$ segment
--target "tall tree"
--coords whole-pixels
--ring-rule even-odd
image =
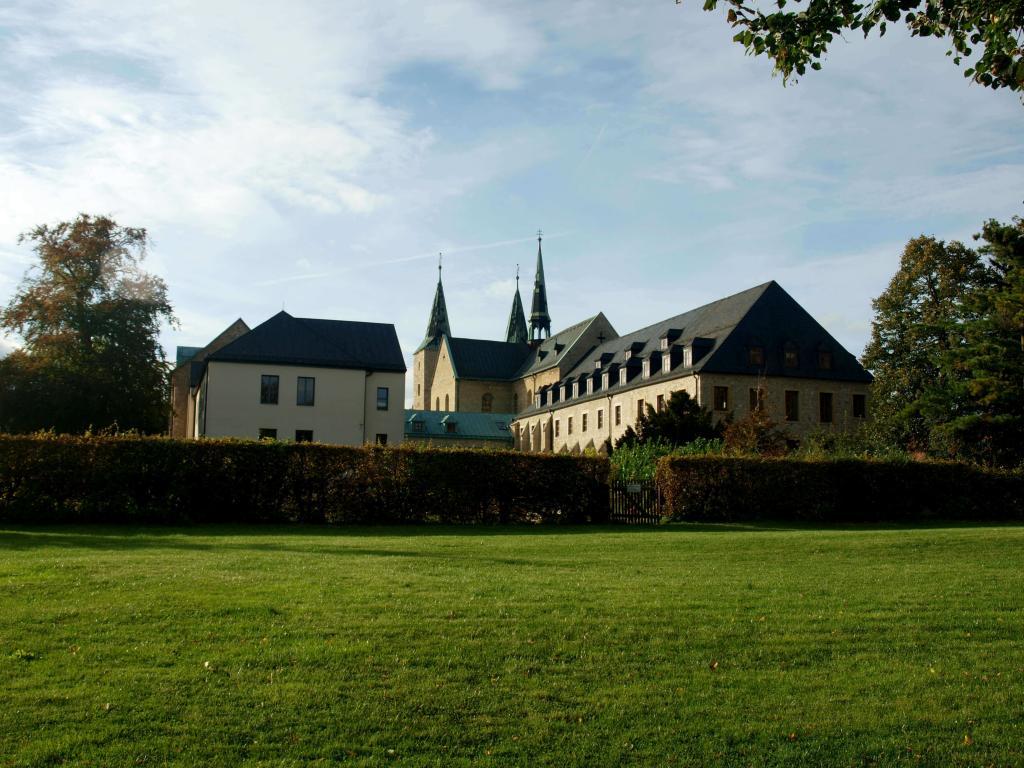
[[[935,449],[933,431],[936,426],[958,417],[964,408],[962,383],[966,375],[951,364],[951,354],[966,345],[965,324],[977,317],[977,295],[992,281],[990,272],[979,253],[959,242],[946,243],[931,237],[922,236],[909,241],[902,255],[899,268],[884,293],[871,303],[875,311],[871,338],[863,356],[863,364],[874,373],[873,398],[876,424],[890,440],[913,451]]]
[[[806,0],[765,0],[766,11],[750,0],[704,0],[705,11],[715,10],[721,1],[728,7],[727,21],[738,30],[733,39],[744,46],[749,54],[769,56],[784,79],[805,74],[808,67],[818,70],[830,44],[846,31],[862,32],[866,38],[874,29],[884,36],[888,24],[902,21],[914,36],[948,38],[951,44],[948,54],[958,66],[964,58],[975,56],[974,63],[964,70],[964,75],[979,84],[994,89],[1005,88],[1024,93],[1024,0]]]
[[[162,323],[176,324],[164,281],[139,269],[149,241],[145,229],[118,226],[110,217],[81,215],[73,221],[37,227],[18,238],[31,243],[39,262],[27,272],[13,299],[0,313],[0,326],[21,336],[24,346],[1,361],[0,428],[16,432],[50,427],[63,433],[115,427],[153,433],[164,429],[167,410],[167,370],[158,336]]]
[[[951,362],[963,372],[962,397],[967,404],[961,413],[947,425],[946,430],[968,448],[972,457],[991,463],[1015,465],[1024,460],[1024,219],[1016,216],[1009,225],[990,219],[976,237],[985,243],[977,250],[988,261],[992,278],[988,285],[976,294],[973,304],[974,317],[965,324],[965,346],[951,351]]]

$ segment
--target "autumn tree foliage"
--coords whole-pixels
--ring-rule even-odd
[[[112,428],[157,432],[165,427],[167,408],[167,370],[158,336],[162,325],[176,323],[164,281],[139,269],[149,243],[145,229],[120,226],[109,217],[82,214],[72,221],[41,225],[22,235],[18,241],[31,243],[38,261],[26,274],[11,301],[0,312],[0,327],[21,337],[23,345],[0,362],[0,430],[18,432],[47,429],[71,433]]]

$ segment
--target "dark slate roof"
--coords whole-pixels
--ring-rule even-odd
[[[443,335],[451,336],[451,333],[441,278],[441,267],[439,263],[438,269],[439,275],[430,315],[428,319],[428,325],[425,337],[417,352],[434,342],[438,338]]]
[[[480,413],[437,411],[406,410],[404,433],[407,438],[427,438],[457,441],[470,439],[495,441],[511,445],[514,439],[508,426],[515,420],[515,414],[507,413]],[[447,432],[447,424],[450,420],[455,422],[455,433]],[[413,424],[418,421],[424,425],[418,432]]]
[[[405,372],[406,368],[394,326],[390,324],[303,318],[296,318],[282,311],[208,357],[212,361],[270,363],[319,367],[363,369],[381,371]]]
[[[627,364],[626,349],[632,350],[633,356],[627,363],[640,368],[636,361],[660,352],[660,339],[670,331],[680,331],[674,343],[685,345],[702,338],[708,340],[711,348],[689,368],[679,364],[666,374],[657,366],[646,380],[638,376],[624,386],[613,383],[611,389],[622,390],[653,384],[660,379],[678,378],[698,372],[798,377],[868,383],[873,379],[852,354],[847,351],[776,282],[771,281],[608,341],[590,351],[555,386]],[[784,367],[784,351],[787,344],[795,344],[799,351],[799,367],[791,368]],[[749,346],[761,346],[764,350],[764,366],[749,366]],[[831,371],[817,368],[819,348],[832,351],[833,363]],[[588,397],[605,397],[609,393],[601,391]],[[600,359],[604,363],[600,369],[594,364]],[[531,403],[526,412],[538,410]]]
[[[445,337],[448,346],[457,378],[500,380],[512,379],[532,350],[527,344],[475,339]]]
[[[524,362],[515,374],[515,378],[533,374],[551,368],[566,359],[572,359],[572,355],[577,352],[574,346],[589,326],[602,315],[599,314],[579,322],[566,328],[543,341]]]

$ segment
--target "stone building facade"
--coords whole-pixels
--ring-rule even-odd
[[[526,451],[599,450],[621,437],[648,405],[658,410],[674,392],[684,390],[718,419],[742,417],[759,408],[795,441],[821,429],[852,429],[867,420],[871,375],[774,280],[620,337],[602,313],[551,335],[540,241],[529,330],[517,285],[505,341],[469,339],[451,336],[440,273],[426,336],[414,355],[414,409],[425,411],[515,413],[511,428],[515,448]]]

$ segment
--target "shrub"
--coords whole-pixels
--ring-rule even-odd
[[[141,524],[250,523],[553,522],[581,522],[607,519],[607,458],[522,454],[504,451],[355,447],[223,440],[181,441],[162,438],[122,437],[0,436],[0,523],[137,523]]]
[[[665,457],[658,463],[657,482],[665,504],[665,515],[674,520],[718,521],[781,520],[829,522],[924,521],[931,520],[1024,520],[1024,473],[983,469],[973,465],[949,462],[890,462],[856,459],[828,461],[704,456],[700,457]]]

